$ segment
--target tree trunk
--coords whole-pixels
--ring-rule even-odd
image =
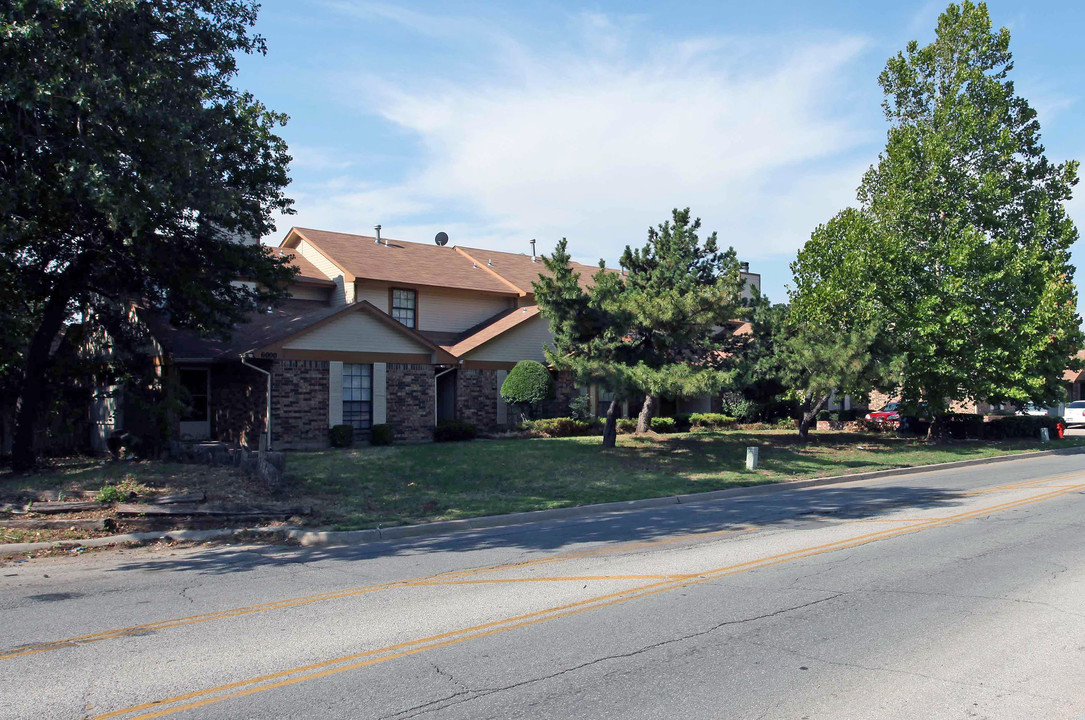
[[[939,413],[934,415],[928,427],[927,440],[929,442],[938,442],[945,439],[943,436],[944,428],[944,415]]]
[[[84,262],[76,261],[65,270],[57,280],[52,294],[46,304],[39,324],[27,349],[18,403],[12,450],[12,468],[17,472],[29,471],[35,467],[37,458],[35,443],[35,430],[42,408],[43,394],[50,357],[50,350],[68,315],[68,305],[71,295],[71,277],[83,271]]]
[[[654,396],[650,394],[646,394],[643,406],[638,416],[638,420],[636,430],[636,434],[643,434],[651,431],[651,421],[654,416],[655,408],[655,400]]]
[[[807,443],[810,426],[816,421],[816,416],[824,407],[830,398],[829,393],[820,397],[818,401],[815,405],[811,406],[813,400],[812,396],[805,396],[802,408],[802,416],[799,427],[799,434],[802,441]]]
[[[618,399],[612,399],[606,413],[602,446],[605,448],[611,448],[615,447],[617,434],[616,427],[616,419],[618,404]]]

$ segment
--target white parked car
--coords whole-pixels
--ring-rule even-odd
[[[1049,414],[1048,410],[1044,408],[1036,406],[1033,402],[1029,402],[1015,412],[1015,415],[1020,416],[1048,416]]]
[[[1066,407],[1064,414],[1064,419],[1067,427],[1074,425],[1085,425],[1085,400],[1080,400],[1069,403]]]

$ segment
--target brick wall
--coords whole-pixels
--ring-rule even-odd
[[[573,372],[564,371],[553,375],[553,396],[540,404],[538,416],[542,418],[559,417],[568,417],[570,414],[569,403],[580,394],[575,385]]]
[[[272,368],[272,445],[274,450],[295,449],[320,449],[328,446],[329,363],[325,361],[286,361],[274,361]]]
[[[460,368],[457,372],[456,402],[457,406],[457,419],[475,424],[478,430],[488,432],[497,429],[497,402],[498,394],[497,371],[486,369],[468,369]]]
[[[233,443],[252,449],[258,449],[260,436],[263,431],[266,411],[266,376],[239,363],[214,365],[211,370],[211,393],[210,398],[211,420],[211,437],[217,440]]]
[[[433,440],[434,404],[434,368],[430,365],[391,364],[387,364],[387,421],[393,428],[395,442],[419,442]]]

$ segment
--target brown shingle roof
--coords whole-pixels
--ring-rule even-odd
[[[299,268],[299,273],[293,281],[305,284],[334,287],[335,283],[324,275],[321,271],[306,258],[297,253],[284,252],[282,247],[269,247],[270,254],[275,258],[286,257],[290,258],[290,265]]]
[[[234,359],[243,354],[251,353],[331,320],[338,314],[354,311],[364,312],[437,352],[444,349],[417,331],[406,327],[366,301],[346,305],[330,306],[318,301],[298,300],[286,300],[270,312],[255,312],[248,315],[246,321],[235,326],[230,338],[225,340],[203,338],[194,331],[174,328],[162,314],[150,311],[141,311],[140,315],[164,350],[176,359],[205,360]]]
[[[518,294],[510,285],[482,267],[473,267],[472,262],[451,247],[382,239],[382,245],[375,244],[375,237],[332,232],[303,228],[293,228],[282,243],[284,248],[294,247],[301,238],[309,242],[351,277],[416,285],[456,288],[507,295]]]
[[[538,280],[540,275],[551,275],[540,258],[538,262],[533,262],[531,256],[520,253],[511,253],[457,246],[456,250],[481,266],[487,267],[521,290],[524,294],[534,294],[532,283]],[[580,273],[580,286],[587,288],[593,284],[592,277],[598,271],[598,267],[571,262],[574,272]]]
[[[535,306],[525,306],[500,316],[493,322],[455,344],[444,348],[455,356],[460,357],[519,325],[539,315],[539,308]]]
[[[253,312],[248,315],[245,322],[235,326],[230,337],[226,340],[205,338],[193,331],[172,326],[163,314],[147,310],[140,311],[140,315],[164,350],[177,359],[235,359],[240,355],[300,331],[341,310],[343,306],[331,307],[321,301],[297,300],[290,299],[283,302],[271,312]]]

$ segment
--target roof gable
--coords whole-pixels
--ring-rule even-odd
[[[351,277],[412,285],[454,288],[506,295],[520,294],[511,285],[449,247],[383,239],[378,245],[373,237],[324,231],[305,228],[293,228],[280,246],[284,248],[294,247],[303,239]]]
[[[523,295],[534,294],[533,283],[538,281],[541,276],[552,276],[541,259],[533,260],[532,256],[520,253],[511,253],[460,246],[456,246],[456,250],[464,256],[481,267],[485,267],[515,286]],[[594,283],[592,278],[598,272],[599,268],[575,262],[570,263],[574,272],[580,274],[579,283],[583,288],[590,288]]]

